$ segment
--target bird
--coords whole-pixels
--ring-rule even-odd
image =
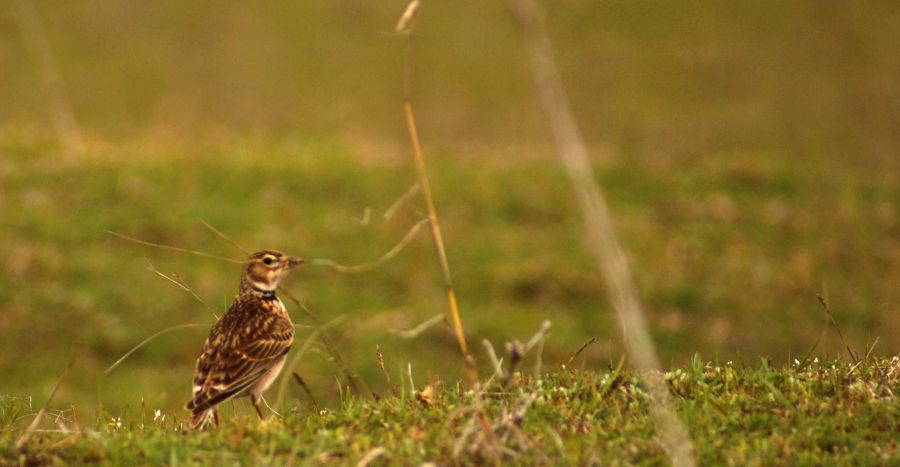
[[[280,281],[294,268],[304,262],[301,258],[290,256],[275,250],[262,250],[250,255],[243,264],[239,290],[229,309],[213,326],[196,363],[193,379],[192,396],[186,407],[191,413],[188,425],[195,430],[204,428],[212,418],[219,425],[217,405],[234,397],[248,396],[260,419],[264,420],[265,416],[259,404],[262,394],[278,376],[293,343],[294,327],[285,307],[276,294]]]

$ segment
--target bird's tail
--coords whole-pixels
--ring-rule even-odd
[[[210,408],[210,409],[203,410],[196,412],[192,412],[189,422],[189,427],[194,430],[200,430],[204,428],[212,419],[214,415],[214,409]]]

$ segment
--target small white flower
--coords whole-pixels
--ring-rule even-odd
[[[154,415],[153,420],[155,421],[161,417],[161,410],[158,409],[154,411]]]
[[[795,366],[799,366],[800,362],[799,360],[795,358],[794,360],[794,364]]]

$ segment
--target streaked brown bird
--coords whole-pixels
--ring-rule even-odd
[[[294,326],[282,302],[275,294],[281,278],[304,260],[273,250],[263,250],[250,255],[243,267],[239,291],[228,311],[214,325],[197,361],[193,381],[192,400],[185,406],[191,413],[189,424],[192,429],[201,429],[213,418],[218,426],[217,405],[233,397],[248,396],[262,420],[265,416],[259,404],[262,392],[269,387],[281,371],[287,354],[293,345]]]

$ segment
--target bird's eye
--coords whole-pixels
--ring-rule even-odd
[[[268,256],[263,259],[263,263],[267,265],[272,265],[276,262],[275,258],[271,257],[272,256]]]

